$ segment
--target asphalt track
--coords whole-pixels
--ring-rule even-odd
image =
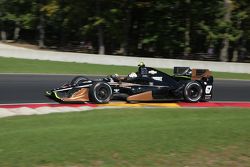
[[[0,104],[24,103],[48,103],[55,102],[44,96],[45,91],[55,88],[64,83],[71,80],[75,75],[42,75],[20,74],[0,74]],[[214,83],[213,100],[214,101],[250,101],[250,80],[246,81],[247,80],[223,80],[215,79]]]

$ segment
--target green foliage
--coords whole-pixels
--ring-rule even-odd
[[[34,13],[32,13],[32,9],[31,11],[32,5],[31,0],[11,0],[13,1],[9,1],[1,2],[4,4],[1,4],[2,8],[4,8],[4,10],[0,11],[2,13],[1,20],[5,21],[6,22],[12,22],[17,25],[22,26],[20,27],[29,29],[32,28],[32,24],[34,17]]]
[[[99,33],[98,28],[101,27],[103,39],[107,54],[121,54],[168,57],[176,58],[176,55],[182,55],[186,51],[193,53],[206,53],[212,45],[215,49],[215,54],[218,55],[223,45],[223,40],[229,40],[231,49],[242,48],[249,52],[250,34],[250,5],[249,1],[245,0],[238,1],[234,0],[230,0],[231,4],[229,7],[225,7],[226,0],[197,1],[193,0],[159,0],[155,1],[115,0],[68,0],[46,0],[42,1],[22,0],[0,0],[0,29],[6,30],[9,34],[13,34],[13,28],[19,27],[23,30],[29,30],[34,33],[39,25],[39,17],[44,14],[45,20],[46,41],[52,41],[58,45],[61,44],[87,42],[91,43],[94,51],[98,50],[99,45],[98,43]],[[230,16],[230,19],[224,19],[228,11]],[[31,34],[35,37],[38,34]],[[126,52],[119,52],[126,49]]]
[[[58,12],[58,11],[60,7],[57,1],[58,0],[52,0],[48,2],[48,3],[41,7],[40,11],[45,12],[43,13],[47,13],[45,14],[50,17],[51,16],[57,12]]]

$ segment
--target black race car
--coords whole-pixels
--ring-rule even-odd
[[[170,75],[150,67],[146,67],[143,63],[136,73],[132,73],[126,77],[121,77],[117,75],[112,75],[107,77],[96,79],[91,79],[91,80],[84,76],[77,76],[69,83],[65,84],[58,88],[46,92],[46,95],[57,101],[64,102],[83,102],[100,103],[98,104],[107,103],[113,99],[117,98],[125,100],[129,102],[174,101],[181,101],[192,102],[207,101],[212,98],[213,81],[213,77],[208,69],[191,69],[188,67],[174,67],[174,75]]]

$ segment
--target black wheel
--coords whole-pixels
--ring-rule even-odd
[[[95,103],[102,104],[107,103],[109,102],[111,98],[113,93],[112,94],[112,89],[110,85],[108,83],[104,82],[96,82],[98,83],[94,83],[90,88],[89,91],[89,95],[90,101]]]
[[[90,80],[86,77],[82,76],[78,76],[74,78],[73,78],[70,84],[73,85],[80,85],[82,82]]]
[[[195,81],[190,81],[192,82],[188,82],[185,87],[184,90],[184,99],[188,102],[197,102],[201,100],[203,93],[203,89],[199,82]]]

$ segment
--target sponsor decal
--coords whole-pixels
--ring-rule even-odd
[[[153,79],[158,81],[162,81],[162,78],[164,77],[152,77]]]
[[[120,89],[114,89],[115,94],[116,93],[119,93]]]
[[[212,85],[208,85],[207,87],[206,85],[205,92],[206,94],[210,94],[212,90]]]
[[[148,73],[153,75],[158,73],[156,72],[158,71],[153,70],[150,70]]]

